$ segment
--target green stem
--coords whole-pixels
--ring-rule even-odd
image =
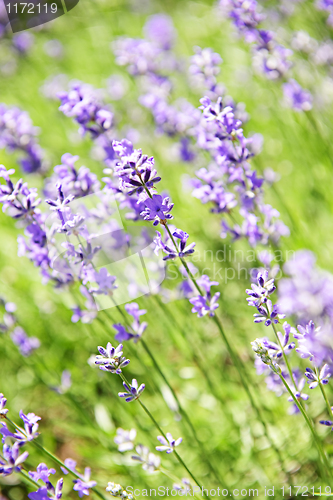
[[[308,426],[318,451],[318,453],[325,467],[327,476],[330,480],[332,477],[330,467],[325,453],[322,448],[312,423],[306,412],[293,393],[290,388],[288,384],[281,373],[276,370],[274,370],[276,374],[278,374],[283,384],[292,398],[297,407],[302,414]]]
[[[139,397],[137,400],[141,407],[145,412],[153,423],[156,428],[165,439],[167,440],[166,434],[164,432],[161,428],[160,426],[146,406],[142,403],[142,402]],[[202,491],[202,487],[201,485],[196,478],[188,468],[185,463],[177,452],[174,449],[174,453],[178,461],[184,468],[190,476],[192,479]],[[127,380],[125,376],[121,373],[119,374],[122,380],[126,383],[128,387],[131,387],[131,385]],[[209,498],[208,494],[207,496],[206,494],[207,498]]]
[[[298,389],[298,388],[295,380],[286,354],[282,345],[275,326],[273,322],[272,325],[271,323],[273,329],[280,348],[286,365],[288,370],[289,375],[292,382],[297,393]]]
[[[322,383],[320,381],[319,373],[317,368],[316,366],[315,370],[317,377],[319,381],[319,386],[323,397],[325,401],[329,416],[333,416],[333,412],[330,403],[329,403],[327,395]]]
[[[290,475],[286,471],[283,464],[283,460],[279,449],[271,438],[269,434],[267,425],[263,417],[259,408],[255,402],[246,379],[246,374],[243,374],[244,368],[238,357],[235,353],[230,344],[226,336],[221,323],[217,316],[215,314],[214,319],[222,338],[226,346],[234,364],[238,372],[241,382],[250,401],[252,407],[263,426],[266,437],[276,454],[280,462],[281,468],[284,473],[289,477]]]
[[[210,461],[206,450],[203,444],[199,439],[196,432],[195,428],[192,422],[187,413],[182,406],[176,393],[162,370],[153,354],[146,343],[142,337],[140,341],[143,347],[150,358],[156,370],[159,374],[170,390],[178,406],[180,412],[182,416],[183,416],[192,432],[193,436],[199,447],[204,452],[204,456],[206,463],[218,482],[223,482],[221,478]],[[122,316],[127,326],[130,326],[126,317],[124,313],[120,307],[115,303],[117,309]]]

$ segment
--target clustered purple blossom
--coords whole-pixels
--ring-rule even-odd
[[[101,249],[101,245],[94,245],[95,237],[87,228],[100,227],[101,234],[108,234],[115,230],[115,221],[111,219],[116,209],[112,206],[114,195],[106,185],[100,192],[100,182],[85,166],[76,169],[74,165],[78,158],[68,153],[62,156],[62,164],[55,167],[53,175],[45,181],[45,192],[49,197],[44,205],[35,188],[30,188],[21,179],[14,185],[10,177],[16,172],[0,165],[0,177],[6,182],[0,185],[0,201],[3,205],[3,210],[10,216],[23,222],[25,229],[25,237],[18,236],[19,256],[27,256],[41,272],[44,283],[51,281],[56,288],[66,287],[78,280],[82,283],[81,292],[86,300],[85,308],[78,306],[74,308],[73,321],[90,322],[96,315],[97,310],[94,298],[100,295],[112,295],[117,286],[114,277],[109,275],[105,268],[95,269],[93,259]],[[97,193],[100,205],[91,211],[77,206],[72,210],[72,202]],[[29,350],[21,331],[16,331],[13,339],[27,354]],[[62,246],[64,252],[59,256],[59,250]],[[49,205],[49,212],[44,210]]]
[[[266,379],[267,387],[279,396],[286,390],[280,378],[282,375],[296,399],[308,400],[309,395],[302,392],[307,378],[309,389],[313,389],[320,385],[327,385],[331,376],[333,360],[331,349],[326,347],[323,341],[325,337],[320,327],[316,328],[314,322],[310,321],[304,325],[298,325],[296,330],[286,322],[283,323],[284,335],[276,331],[274,325],[280,323],[280,319],[284,318],[286,314],[279,314],[280,306],[272,305],[272,301],[268,298],[276,289],[273,278],[268,277],[270,273],[266,270],[257,274],[257,284],[252,284],[250,289],[245,292],[250,296],[247,300],[249,305],[257,308],[259,314],[255,314],[254,322],[265,322],[266,326],[273,325],[279,343],[273,342],[267,338],[257,339],[251,344],[258,357],[255,363],[258,374],[266,373]],[[286,356],[294,349],[301,359],[307,359],[312,362],[314,368],[307,367],[304,374],[306,378],[302,377],[298,369],[292,371],[287,362]],[[290,262],[284,266],[293,271],[294,278],[304,278],[297,268]],[[305,263],[307,258],[313,256],[306,253],[301,255],[301,265]],[[296,414],[299,410],[294,403],[291,412]],[[289,285],[293,284],[291,279],[285,279]],[[326,423],[331,421],[319,421],[324,425],[331,425]],[[288,402],[294,402],[293,397],[289,396]],[[290,342],[291,333],[296,341]],[[272,370],[267,374],[267,368]],[[311,263],[314,264],[314,258]]]
[[[88,132],[95,138],[112,128],[113,120],[113,113],[103,104],[99,93],[91,85],[79,82],[73,84],[68,92],[60,92],[58,96],[61,102],[59,109],[67,116],[75,119],[75,120],[80,126],[80,133],[84,134]]]
[[[115,349],[109,341],[106,348],[99,346],[98,350],[100,354],[96,356],[95,363],[101,370],[105,371],[109,371],[112,373],[120,374],[122,372],[122,368],[126,366],[130,363],[130,360],[121,355],[124,353],[122,352],[123,346],[124,345],[120,344]]]
[[[232,20],[239,33],[247,43],[252,44],[254,55],[254,64],[257,69],[263,73],[270,79],[275,79],[283,77],[288,71],[292,65],[288,58],[293,54],[291,50],[287,49],[276,41],[276,36],[272,31],[268,31],[261,28],[261,23],[265,20],[265,15],[260,12],[260,8],[256,0],[249,0],[245,2],[242,0],[220,0],[219,5],[224,12],[225,10]]]
[[[21,455],[20,452],[21,448],[28,442],[34,440],[38,435],[38,421],[41,419],[33,413],[24,414],[22,410],[20,412],[20,417],[23,421],[24,429],[18,428],[12,433],[8,428],[6,422],[1,422],[0,433],[2,436],[3,449],[1,458],[0,459],[0,475],[8,476],[14,472],[20,472],[22,467],[22,463],[28,458],[29,454],[26,450]],[[7,401],[3,394],[0,394],[0,415],[6,418],[8,411],[5,407]]]
[[[76,461],[70,458],[66,458],[64,463],[67,468],[61,467],[64,474],[68,475],[68,469],[72,471],[75,475],[80,477],[73,480],[74,485],[73,490],[78,492],[79,497],[87,496],[91,495],[89,490],[97,485],[97,481],[90,480],[91,470],[88,466],[85,469],[84,474],[80,474],[76,469]]]
[[[150,83],[148,92],[140,98],[140,102],[151,110],[159,132],[179,137],[181,158],[185,161],[192,161],[194,157],[193,141],[197,150],[210,153],[212,160],[208,168],[203,167],[196,172],[198,178],[193,181],[193,195],[203,202],[213,204],[212,212],[224,214],[221,237],[225,237],[229,233],[235,239],[245,236],[253,246],[259,243],[267,244],[270,239],[276,243],[282,235],[289,235],[289,230],[279,219],[278,211],[263,201],[262,179],[252,170],[249,162],[255,151],[255,140],[244,138],[242,124],[247,118],[229,98],[222,99],[219,95],[224,91],[215,80],[219,72],[220,56],[209,49],[196,48],[196,53],[192,58],[189,70],[191,78],[195,78],[207,95],[201,101],[202,114],[183,98],[179,112],[179,102],[168,104],[172,89],[171,79],[165,77],[161,85],[161,68],[145,69],[144,73],[159,82],[156,86]],[[240,224],[228,214],[234,214],[236,206],[239,206],[239,214],[244,221]],[[137,78],[139,73],[133,73]]]
[[[36,139],[38,132],[38,128],[34,126],[28,113],[16,107],[8,107],[4,104],[0,104],[0,148],[4,148],[10,153],[18,151],[22,157],[19,162],[24,172],[31,173],[39,171],[44,167],[45,163],[44,159],[45,155],[42,149]]]

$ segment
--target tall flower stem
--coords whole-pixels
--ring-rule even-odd
[[[305,411],[303,407],[299,402],[291,390],[288,384],[282,374],[277,370],[273,370],[280,378],[283,384],[292,398],[297,407],[302,414],[311,433],[314,442],[317,448],[318,453],[325,467],[325,472],[329,480],[333,480],[332,479],[331,469],[328,460],[319,440],[314,428],[312,422]]]
[[[142,337],[141,337],[140,341],[144,349],[151,360],[155,369],[159,374],[171,392],[176,402],[180,412],[187,424],[190,429],[193,436],[196,442],[199,447],[203,452],[205,460],[210,470],[219,484],[224,482],[209,459],[208,454],[202,442],[198,437],[196,430],[191,420],[181,404],[177,395],[175,391],[165,375],[155,357]],[[124,313],[120,307],[117,304],[116,306],[118,310],[122,316],[127,326],[130,326],[126,317]]]
[[[29,442],[32,444],[46,455],[61,467],[62,467],[68,471],[71,475],[79,479],[82,479],[80,475],[73,471],[69,468],[58,458],[56,456],[41,445],[35,440],[35,439]],[[6,415],[5,418],[9,423],[17,429],[17,430],[25,435],[25,433],[23,429],[14,422]],[[94,486],[90,489],[100,498],[104,500],[106,500],[106,497],[101,493]]]
[[[276,338],[282,353],[284,361],[287,367],[290,378],[293,384],[296,391],[297,392],[298,390],[296,382],[292,372],[291,365],[290,367],[289,361],[282,345],[275,326],[274,323],[271,323]]]
[[[244,374],[244,368],[242,364],[237,355],[232,348],[225,334],[222,324],[217,316],[215,314],[214,319],[222,338],[227,347],[228,351],[235,366],[238,372],[241,382],[253,408],[260,422],[262,423],[266,437],[268,440],[272,448],[275,452],[279,460],[281,467],[282,471],[290,478],[290,474],[285,470],[283,459],[280,452],[279,448],[275,444],[269,434],[268,428],[265,420],[251,393],[249,385],[247,381],[246,374]]]
[[[328,411],[328,415],[333,416],[333,411],[328,399],[326,392],[323,385],[320,380],[318,368],[316,366],[315,368],[315,372],[319,381],[319,386],[323,397]]]
[[[142,402],[139,397],[137,400],[141,407],[148,416],[160,434],[167,440],[167,438],[163,430],[162,430],[160,426],[146,406],[142,403]],[[203,488],[191,471],[189,469],[183,460],[177,452],[176,450],[172,450],[175,455],[178,461],[183,467],[190,476],[192,479],[200,489],[203,492]],[[131,384],[127,381],[126,377],[121,373],[120,372],[120,376],[123,381],[130,387]],[[206,495],[208,499],[210,498],[207,493],[207,495]]]
[[[189,342],[185,331],[178,322],[176,318],[173,314],[171,310],[166,308],[165,305],[157,295],[153,295],[155,300],[164,313],[171,326],[176,326],[177,329],[181,334],[184,340],[186,341],[191,353],[191,355],[195,364],[198,368],[205,379],[214,397],[221,403],[223,411],[230,420],[234,420],[232,414],[229,412],[227,402],[216,389],[214,383],[209,374],[209,369],[205,367],[200,357],[195,351],[191,342]],[[238,429],[240,427],[237,425]]]

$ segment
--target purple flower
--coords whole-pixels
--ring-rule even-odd
[[[35,481],[42,480],[45,484],[49,483],[49,476],[56,473],[56,471],[54,468],[48,469],[47,465],[45,463],[41,463],[37,466],[37,470],[36,472],[32,471],[29,471],[29,476]]]
[[[153,226],[156,226],[160,221],[164,221],[167,219],[171,219],[174,217],[170,213],[173,207],[172,202],[170,205],[168,196],[164,198],[160,195],[152,194],[152,198],[148,198],[144,201],[145,205],[145,210],[141,214],[145,220],[154,220]]]
[[[62,472],[66,475],[69,473],[67,469],[71,470],[73,472],[77,473],[76,468],[76,464],[78,463],[74,460],[70,458],[66,458],[64,461],[64,465],[67,467],[61,467]]]
[[[160,452],[166,451],[167,455],[173,452],[176,446],[177,446],[182,443],[182,438],[179,438],[175,441],[170,433],[166,433],[166,438],[162,436],[157,436],[158,441],[163,445],[161,446],[157,446],[156,449],[158,451],[162,451]]]
[[[199,295],[195,297],[190,299],[189,302],[193,305],[192,312],[197,314],[198,317],[201,317],[205,315],[214,316],[214,311],[220,306],[217,302],[220,296],[220,292],[216,292],[214,296],[211,295],[210,288],[212,286],[217,286],[219,282],[210,282],[209,277],[204,274],[197,282],[205,291],[204,295]]]
[[[265,306],[261,306],[257,307],[258,313],[254,314],[254,322],[256,323],[265,322],[265,326],[269,326],[273,323],[275,324],[279,323],[279,320],[285,318],[284,314],[279,313],[278,305],[272,305],[272,301],[268,299]]]
[[[61,104],[59,108],[66,116],[74,118],[76,122],[80,125],[80,133],[83,134],[88,132],[95,138],[109,130],[111,128],[113,121],[113,113],[105,107],[101,101],[99,92],[95,90],[92,86],[82,83],[74,83],[69,92],[61,92],[57,95],[61,101]]]
[[[159,46],[166,50],[170,49],[172,46],[176,35],[174,26],[171,17],[165,14],[157,14],[149,17],[145,25],[144,30],[147,38],[151,40]]]
[[[318,374],[311,369],[306,367],[305,376],[308,378],[309,388],[312,389],[318,386],[318,384],[328,384],[328,380],[331,376],[332,375],[331,371],[332,371],[329,365],[325,364],[322,368]]]
[[[28,337],[25,331],[18,325],[11,334],[11,338],[14,344],[18,346],[21,353],[24,357],[30,356],[32,352],[40,346],[40,340],[35,337]]]
[[[91,469],[87,466],[85,469],[84,475],[79,479],[75,479],[73,480],[74,484],[73,490],[78,492],[79,497],[81,498],[85,495],[89,496],[90,492],[89,489],[90,489],[96,486],[97,482],[95,481],[90,480]]]
[[[10,446],[4,443],[3,447],[2,458],[0,458],[0,474],[9,475],[13,472],[19,472],[21,469],[21,464],[26,460],[29,455],[27,451],[19,455],[20,446],[17,442]]]
[[[118,451],[123,452],[131,450],[134,448],[134,443],[133,443],[136,437],[136,430],[134,429],[127,431],[121,428],[118,428],[116,432],[116,438],[115,436],[114,441],[118,446]]]
[[[126,398],[125,400],[126,402],[130,402],[138,399],[144,390],[145,388],[145,384],[141,384],[138,388],[138,383],[136,379],[132,379],[132,382],[130,386],[123,382],[123,385],[126,390],[126,392],[122,393],[118,393],[118,396],[122,398]]]
[[[126,366],[130,363],[130,360],[125,358],[122,354],[123,345],[119,344],[115,349],[109,341],[106,348],[99,346],[98,350],[100,354],[96,356],[95,363],[101,370],[108,371],[112,373],[120,374],[122,372],[122,368]]]
[[[21,409],[19,414],[24,423],[24,427],[27,437],[27,441],[31,441],[37,437],[38,437],[39,433],[37,432],[39,426],[38,421],[41,420],[41,417],[37,416],[33,413],[28,413],[26,416]]]
[[[251,290],[247,288],[246,293],[251,297],[246,299],[249,305],[257,307],[267,303],[268,298],[276,289],[274,283],[274,279],[268,279],[268,272],[267,270],[262,273],[260,271],[257,276],[257,284],[251,284]]]
[[[283,85],[283,90],[285,99],[288,105],[297,111],[308,111],[312,109],[312,96],[310,92],[303,89],[295,80],[291,79]]]
[[[290,332],[293,330],[287,322],[286,321],[283,325],[284,332],[285,332],[283,336],[280,332],[277,332],[280,342],[282,346],[282,351],[279,345],[266,339],[263,340],[264,345],[269,349],[274,350],[277,358],[281,358],[283,355],[283,353],[288,354],[289,351],[294,349],[295,347],[295,343],[293,342],[289,343]]]
[[[102,268],[98,271],[94,271],[94,281],[98,284],[98,288],[94,287],[90,289],[90,292],[97,294],[112,295],[112,291],[118,287],[115,284],[116,277],[109,274],[106,268]]]
[[[11,108],[7,108],[4,104],[0,104],[0,148],[6,148],[10,153],[16,151],[23,153],[23,158],[19,161],[24,172],[31,173],[39,170],[42,168],[44,160],[44,152],[36,141],[36,136],[38,133],[38,128],[33,126],[31,119],[28,113],[15,107]],[[29,35],[21,33],[20,36]]]
[[[155,247],[154,251],[157,255],[160,249],[167,254],[162,260],[167,260],[174,259],[178,257],[181,258],[186,257],[190,255],[194,252],[195,243],[194,242],[186,246],[186,243],[189,236],[187,233],[177,228],[172,234],[176,240],[176,246],[173,241],[167,237],[166,243],[163,242],[161,233],[159,231],[155,231],[157,236],[154,239]],[[177,240],[180,242],[177,245]]]
[[[0,416],[5,416],[8,412],[9,410],[5,408],[5,406],[7,402],[7,400],[1,392],[0,394]]]
[[[48,491],[46,487],[44,486],[40,488],[35,492],[33,492],[27,495],[30,500],[49,500]]]
[[[152,473],[159,469],[160,464],[161,462],[160,457],[159,457],[154,454],[150,452],[148,448],[140,444],[136,447],[135,451],[137,452],[137,455],[133,455],[131,458],[142,463],[142,469]]]

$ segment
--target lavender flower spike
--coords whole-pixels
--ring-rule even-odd
[[[320,371],[321,372],[317,375],[312,369],[306,367],[305,375],[308,379],[309,387],[309,389],[313,389],[319,385],[317,384],[324,384],[324,385],[328,384],[328,380],[331,376],[332,375],[330,366],[326,364],[325,364]]]
[[[166,438],[162,436],[157,436],[158,441],[163,445],[161,446],[157,446],[156,449],[158,451],[162,451],[160,452],[166,451],[167,455],[173,452],[176,446],[177,446],[182,443],[182,439],[181,437],[176,440],[175,441],[170,433],[166,433]]]
[[[269,352],[267,347],[262,339],[257,338],[255,341],[251,342],[252,348],[253,350],[263,363],[269,366],[273,371],[277,371],[281,373],[281,369],[277,363],[275,363],[272,357]]]
[[[118,397],[126,398],[125,400],[126,402],[130,402],[138,399],[145,388],[145,384],[141,384],[138,388],[138,383],[136,379],[132,379],[132,383],[129,387],[124,381],[123,384],[127,392],[122,393],[118,393]]]
[[[273,293],[276,289],[274,283],[274,279],[268,279],[268,272],[267,270],[262,273],[259,272],[257,276],[257,284],[251,284],[251,289],[247,289],[246,292],[250,297],[246,299],[250,306],[258,307],[267,302],[269,295]]]
[[[98,346],[98,350],[100,354],[96,356],[95,363],[96,365],[100,365],[100,369],[104,371],[109,371],[112,373],[120,374],[123,371],[120,369],[126,366],[130,363],[130,360],[125,358],[122,354],[123,345],[119,344],[115,349],[109,341],[106,347]]]
[[[0,417],[4,417],[7,414],[9,410],[5,408],[5,406],[7,402],[7,400],[1,392],[0,394]]]

